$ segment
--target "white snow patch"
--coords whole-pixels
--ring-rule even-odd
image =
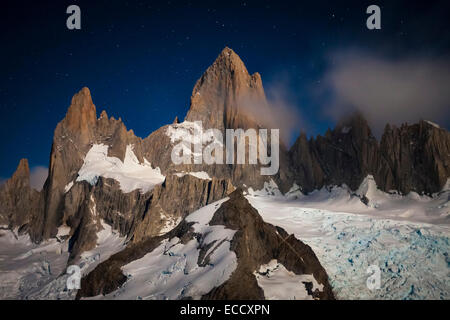
[[[203,147],[203,145],[208,145],[213,143],[220,148],[224,148],[223,141],[223,137],[221,133],[215,132],[207,129],[205,130],[195,122],[185,121],[178,124],[173,124],[168,126],[166,132],[166,136],[170,137],[171,143],[182,143],[182,148],[183,154],[196,157],[202,157],[202,151],[198,153],[192,151],[192,145],[199,145]]]
[[[199,179],[207,180],[211,180],[211,178],[208,174],[208,173],[203,171],[193,172],[186,172],[182,171],[184,172],[178,172],[174,174],[177,175],[175,176],[182,177],[187,174],[191,175]]]
[[[162,183],[165,178],[161,173],[159,168],[153,169],[150,163],[145,160],[143,165],[139,162],[133,151],[133,145],[127,145],[124,162],[115,157],[108,157],[108,146],[103,144],[94,144],[85,157],[83,165],[79,171],[77,181],[88,181],[91,185],[95,184],[100,176],[114,179],[120,183],[121,190],[125,193],[138,189],[143,193],[150,191],[154,186]]]
[[[447,178],[447,180],[441,191],[441,192],[446,191],[450,191],[450,178]]]
[[[363,181],[358,189],[357,188],[356,194],[362,197],[365,196],[369,201],[367,205],[371,207],[376,208],[379,206],[379,201],[380,201],[385,198],[386,194],[378,188],[374,179],[372,175],[368,175]]]
[[[431,121],[427,120],[424,121],[431,125],[437,128],[439,128],[441,127],[437,124]]]
[[[65,193],[67,193],[72,187],[74,183],[72,180],[71,182],[66,185],[64,191],[65,189]]]
[[[161,209],[160,213],[161,217],[161,220],[165,221],[165,225],[163,227],[160,231],[159,235],[162,235],[174,229],[182,220],[182,218],[180,217],[176,218],[174,217],[165,215],[163,211]]]
[[[70,233],[71,228],[68,226],[64,224],[59,227],[58,230],[56,237],[59,238],[66,236],[68,236]]]
[[[301,191],[301,187],[300,187],[295,183],[293,183],[293,185],[290,189],[285,195],[286,199],[296,199],[302,196],[303,194]]]
[[[341,133],[346,134],[353,128],[351,127],[344,126],[341,130]]]
[[[263,289],[265,298],[269,300],[313,300],[313,298],[308,292],[305,286],[305,282],[310,282],[313,284],[312,291],[315,292],[316,290],[323,291],[323,285],[319,284],[313,276],[308,274],[298,275],[288,270],[280,263],[275,258],[267,264],[261,265],[259,270],[254,272],[259,287]]]
[[[252,187],[248,188],[248,194],[252,196],[269,196],[273,197],[284,198],[284,197],[280,191],[278,186],[275,181],[271,178],[269,182],[264,182],[264,187],[260,190],[256,190],[255,192]]]

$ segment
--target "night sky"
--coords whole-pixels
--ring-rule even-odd
[[[1,75],[0,80],[0,133],[2,138],[0,150],[0,177],[10,177],[21,158],[29,158],[31,168],[47,167],[54,128],[65,115],[72,96],[84,86],[89,87],[98,113],[104,108],[110,116],[123,119],[128,129],[133,129],[138,136],[145,137],[160,126],[172,122],[175,116],[185,118],[193,85],[225,46],[229,46],[242,58],[250,73],[260,72],[269,97],[273,88],[282,88],[283,98],[298,110],[303,120],[297,131],[306,130],[310,136],[323,133],[336,121],[323,110],[328,92],[321,87],[330,67],[330,56],[343,50],[352,50],[398,61],[404,58],[418,57],[429,62],[444,60],[441,69],[445,74],[450,51],[449,1],[297,1],[293,2],[273,1],[165,1],[34,1],[6,0],[0,4]],[[67,30],[66,25],[66,7],[75,3],[81,7],[82,30]],[[374,3],[381,7],[382,30],[367,30],[366,25],[366,7]],[[441,116],[433,120],[448,128],[449,119]]]

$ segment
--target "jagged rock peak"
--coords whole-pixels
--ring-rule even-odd
[[[99,119],[108,119],[108,116],[106,111],[104,110],[103,110],[100,115]]]
[[[39,210],[38,204],[39,198],[39,192],[30,187],[30,173],[27,159],[21,159],[17,168],[11,178],[7,180],[4,184],[0,186],[0,224],[5,224],[11,227],[21,227],[29,223]],[[28,226],[27,228],[21,228],[18,232],[24,232],[28,230]]]
[[[245,201],[249,204],[247,200],[244,196],[244,193],[242,188],[240,187],[238,187],[228,195],[230,199],[230,200],[237,201]]]
[[[96,109],[93,103],[90,91],[87,87],[84,87],[76,94],[72,97],[71,104],[64,120],[67,128],[73,131],[85,131],[88,126],[94,126],[96,121]]]
[[[30,184],[30,172],[28,162],[28,160],[24,158],[25,159],[21,159],[15,171],[11,177],[3,184],[0,187],[1,187],[5,186],[7,189],[11,189],[16,190],[19,188],[29,188]],[[1,212],[1,207],[0,210]]]
[[[260,73],[256,72],[252,75],[250,75],[244,63],[240,57],[229,47],[225,47],[222,51],[218,56],[214,62],[206,71],[202,78],[206,75],[226,76],[232,79],[239,79],[247,81],[251,79],[258,84],[261,84],[261,78]],[[195,87],[194,90],[195,93]]]
[[[20,180],[24,180],[29,181],[29,178],[30,174],[28,160],[24,158],[22,159],[21,159],[16,169],[16,170],[12,176],[11,179],[16,181],[20,179]]]
[[[197,82],[192,92],[190,109],[186,117],[187,121],[202,121],[205,127],[222,129],[225,127],[254,127],[251,119],[254,118],[254,114],[249,114],[249,110],[246,110],[245,105],[251,105],[256,106],[260,104],[266,103],[265,96],[260,75],[256,73],[250,76],[241,58],[231,49],[226,47]]]
[[[209,69],[217,69],[221,71],[231,71],[235,70],[244,72],[248,74],[248,72],[241,58],[229,47],[225,47],[222,51],[218,56],[213,64]]]

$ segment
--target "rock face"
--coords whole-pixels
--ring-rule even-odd
[[[223,225],[229,229],[236,230],[230,249],[235,252],[237,259],[237,266],[229,279],[202,297],[205,299],[264,299],[264,292],[258,285],[254,273],[263,264],[275,259],[282,263],[288,270],[298,275],[311,274],[323,288],[310,293],[312,297],[320,299],[333,299],[334,297],[328,282],[328,276],[316,257],[311,248],[283,230],[264,222],[257,212],[244,197],[240,188],[229,194],[230,199],[222,204],[215,213],[208,225]],[[81,288],[78,292],[77,297],[88,297],[114,292],[128,279],[122,272],[121,267],[133,261],[141,258],[146,254],[153,251],[165,239],[179,238],[183,244],[199,236],[195,232],[190,223],[184,221],[166,235],[152,237],[138,243],[134,243],[100,264],[92,272],[82,279]],[[203,255],[209,251],[210,247],[200,248]],[[201,259],[201,252],[197,261],[207,260],[207,256]]]
[[[95,248],[97,241],[97,233],[103,229],[101,225],[102,221],[108,224],[114,229],[119,231],[122,236],[131,237],[136,227],[142,219],[151,200],[151,192],[143,194],[137,190],[126,194],[121,191],[119,183],[112,179],[107,179],[100,177],[97,183],[93,186],[84,181],[74,184],[65,196],[63,207],[63,212],[62,225],[70,226],[69,241],[69,263],[77,263],[81,253],[88,250]]]
[[[216,129],[220,131],[224,140],[226,136],[225,129],[251,129],[268,128],[250,110],[249,105],[255,106],[262,105],[267,103],[260,75],[257,73],[250,75],[240,57],[231,48],[225,48],[197,82],[194,87],[191,98],[190,108],[185,118],[186,122],[202,121],[203,130]],[[226,164],[224,151],[222,164],[207,165],[203,164],[188,164],[174,165],[171,160],[171,152],[174,145],[167,136],[167,130],[171,129],[176,130],[181,127],[177,120],[170,126],[164,126],[153,133],[143,141],[145,156],[150,162],[158,165],[164,174],[183,171],[190,172],[204,171],[210,175],[220,179],[230,179],[235,186],[250,185],[261,189],[269,177],[260,175],[260,164],[248,164],[248,152],[246,152],[246,165],[237,164],[231,165]],[[281,151],[282,157],[287,152]]]
[[[163,184],[144,194],[137,190],[129,193],[123,193],[118,182],[112,179],[105,179],[100,177],[98,182],[93,186],[86,182],[76,183],[65,197],[63,224],[71,228],[69,245],[70,253],[69,263],[76,263],[81,253],[94,248],[97,240],[96,233],[102,229],[101,221],[105,222],[125,236],[134,243],[141,242],[148,238],[166,233],[178,225],[186,215],[210,203],[223,198],[234,189],[229,181],[215,179],[211,180],[199,179],[190,175],[181,177],[169,176]]]
[[[191,105],[185,120],[190,121],[202,121],[204,128],[216,128],[220,130],[228,128],[257,128],[261,124],[256,121],[255,115],[247,113],[243,105],[247,103],[251,103],[256,105],[266,103],[266,100],[260,75],[257,73],[250,75],[240,57],[231,49],[226,47],[220,54],[215,61],[206,71],[198,81],[194,87],[191,98]]]
[[[83,159],[94,139],[95,134],[96,110],[91,98],[89,89],[83,88],[80,92],[73,97],[65,118],[58,124],[55,130],[50,158],[49,171],[49,176],[43,187],[44,208],[34,226],[32,237],[35,241],[39,241],[55,236],[57,232],[57,228],[61,223],[64,188],[76,175],[83,162]]]
[[[30,174],[28,162],[26,159],[22,159],[12,177],[3,184],[0,188],[0,224],[8,225],[9,228],[19,228],[19,231],[24,232],[29,231],[30,225],[35,217],[36,209],[39,208],[40,202],[40,193],[30,187]]]
[[[160,235],[162,230],[169,226],[175,227],[188,214],[206,205],[223,198],[232,191],[234,187],[229,180],[221,180],[213,178],[212,180],[199,179],[189,175],[178,177],[173,175],[166,178],[166,180],[163,184],[158,186],[153,190],[151,201],[143,219],[138,225],[133,235],[133,241],[138,242],[153,236]]]
[[[43,205],[39,210],[30,232],[32,239],[37,242],[47,238],[56,236],[58,226],[64,224],[67,217],[77,216],[75,211],[81,210],[85,202],[89,202],[89,189],[73,188],[67,196],[65,188],[74,183],[87,153],[94,143],[108,145],[108,156],[115,157],[124,160],[127,145],[133,145],[135,154],[139,161],[143,162],[141,139],[135,136],[133,132],[127,130],[121,119],[109,118],[104,110],[97,120],[96,109],[94,105],[88,88],[84,88],[73,97],[65,118],[56,127],[50,156],[49,175],[42,191]],[[75,206],[71,199],[79,199]],[[82,194],[74,195],[77,190]]]
[[[295,177],[295,181],[307,192],[320,188],[325,185],[339,185],[345,183],[353,190],[357,189],[365,177],[374,172],[383,171],[386,166],[386,162],[380,154],[377,140],[372,134],[367,122],[361,114],[357,113],[346,119],[345,119],[338,124],[334,130],[328,130],[324,136],[319,136],[315,139],[310,139],[308,142],[305,134],[301,134],[295,143],[291,148],[289,154]]]
[[[357,189],[367,175],[372,175],[380,188],[385,191],[396,190],[402,193],[413,191],[430,194],[441,190],[450,174],[450,155],[449,151],[450,136],[449,132],[423,121],[418,124],[397,128],[387,125],[380,143],[373,136],[367,122],[360,113],[355,113],[350,117],[340,122],[334,130],[328,130],[325,135],[307,140],[305,134],[301,134],[289,151],[289,155],[295,182],[306,192],[321,188],[325,185],[338,185],[345,184],[353,190]]]
[[[310,247],[288,233],[283,229],[264,222],[258,213],[243,196],[242,191],[238,189],[230,195],[230,200],[224,203],[216,212],[209,225],[225,225],[228,229],[237,230],[232,242],[231,250],[235,251],[238,261],[238,265],[229,280],[203,297],[205,299],[264,299],[264,292],[258,285],[254,273],[261,265],[266,264],[275,259],[288,269],[298,275],[311,274],[317,281],[324,286],[322,291],[317,290],[311,294],[314,298],[325,299],[333,299],[334,297],[328,281],[328,276]]]
[[[381,140],[380,150],[384,156],[392,173],[392,180],[386,179],[383,185],[384,190],[399,190],[404,193],[411,191],[422,192],[430,194],[441,191],[447,180],[450,175],[450,133],[446,130],[426,121],[421,121],[417,124],[409,125],[402,125],[399,129],[394,126],[387,125]]]

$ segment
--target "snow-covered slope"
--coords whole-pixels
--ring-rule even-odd
[[[32,243],[28,235],[18,235],[16,231],[6,230],[0,230],[0,299],[19,299],[28,298],[48,284],[55,280],[58,276],[65,268],[68,258],[67,247],[67,243],[61,243],[54,239],[49,240],[37,245]]]
[[[125,193],[138,189],[143,193],[150,191],[154,186],[163,182],[165,177],[161,173],[159,168],[153,169],[150,163],[145,160],[144,164],[139,163],[137,158],[133,151],[133,145],[127,145],[125,157],[123,162],[117,158],[108,156],[108,146],[101,144],[94,144],[86,155],[83,165],[79,171],[77,181],[87,181],[92,184],[95,184],[100,176],[117,180],[120,184],[121,189]],[[67,192],[74,183],[69,183],[65,191]]]
[[[101,221],[102,228],[97,234],[97,242],[95,248],[91,250],[83,252],[81,255],[81,260],[79,263],[83,275],[87,274],[95,268],[99,263],[108,259],[111,255],[124,249],[126,245],[126,237],[120,236],[119,232],[112,229],[112,227],[103,221]]]
[[[121,267],[128,278],[127,282],[119,289],[105,296],[99,296],[93,298],[108,299],[178,299],[188,297],[199,298],[227,280],[236,267],[237,261],[235,253],[230,250],[230,244],[235,232],[220,225],[209,226],[209,223],[220,204],[229,199],[226,198],[198,210],[186,217],[186,221],[193,223],[194,232],[199,235],[185,243],[177,237],[163,240],[159,246],[141,258]],[[200,254],[203,247],[208,249],[201,258]]]
[[[39,244],[32,243],[28,235],[17,235],[17,231],[5,230],[0,230],[0,299],[75,299],[76,291],[67,290],[67,280],[70,275],[65,273],[69,256],[67,240],[63,240],[66,231],[65,227],[61,227],[57,239],[51,239]],[[83,276],[90,272],[97,265],[113,254],[123,249],[125,244],[125,238],[121,236],[107,224],[102,221],[102,229],[97,234],[97,243],[94,249],[84,252],[78,265]]]
[[[333,290],[338,299],[450,299],[450,259],[448,255],[450,247],[449,241],[450,229],[449,225],[439,225],[414,222],[394,220],[372,214],[374,210],[361,213],[346,213],[308,207],[312,202],[302,199],[287,201],[275,197],[247,196],[250,202],[259,212],[265,221],[283,227],[290,233],[294,233],[296,237],[311,246],[328,273]],[[369,266],[375,264],[381,269],[381,289],[370,291],[366,285],[367,278],[371,275],[366,273]],[[325,205],[330,206],[332,200]],[[336,199],[342,204],[342,199]]]
[[[323,187],[322,189],[313,191],[307,195],[302,194],[297,186],[294,185],[289,192],[282,197],[277,196],[278,199],[284,201],[297,201],[303,208],[319,209],[323,209],[331,211],[370,215],[388,219],[440,224],[450,224],[450,184],[448,181],[441,192],[435,194],[431,197],[426,195],[420,195],[414,192],[405,195],[401,195],[394,192],[390,193],[386,193],[378,189],[373,177],[369,175],[364,180],[356,192],[351,191],[346,185]],[[270,192],[264,189],[255,192],[249,189],[249,195],[267,197],[277,193],[277,186],[272,184]]]

